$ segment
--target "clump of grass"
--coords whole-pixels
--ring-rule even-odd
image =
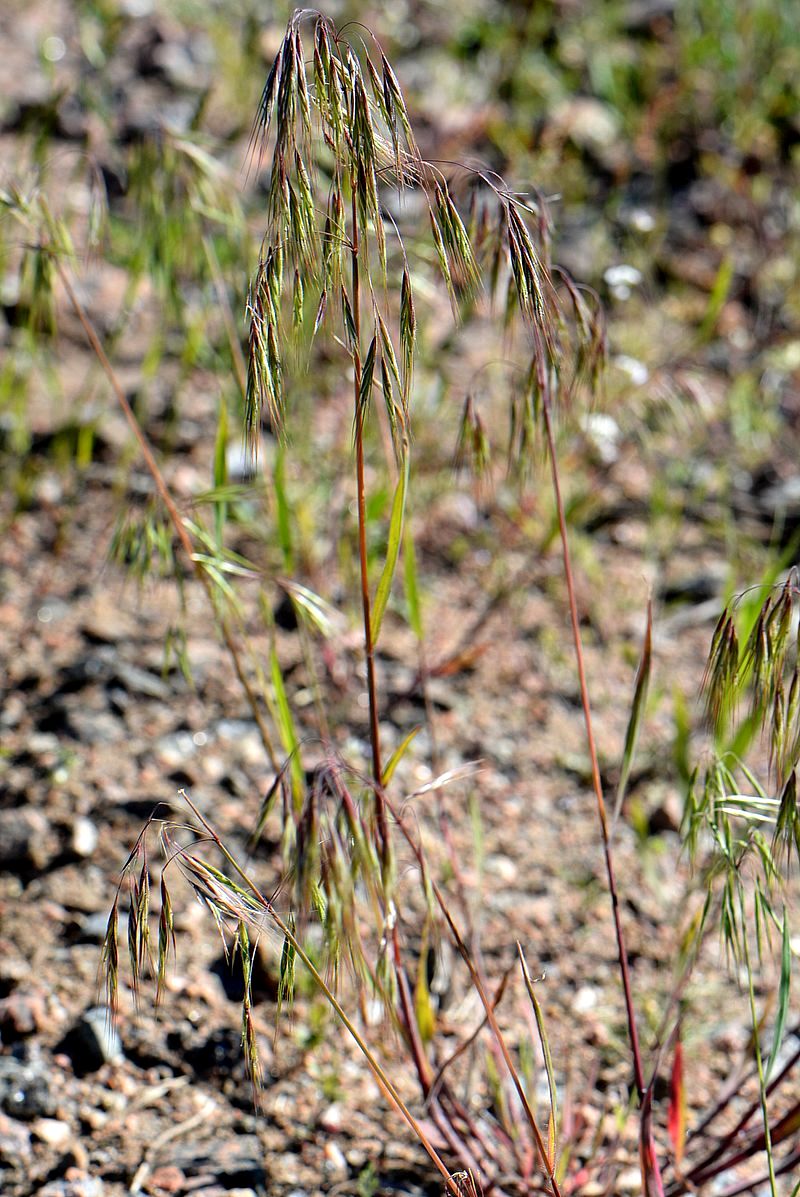
[[[777,1176],[796,1160],[791,1150],[778,1160],[775,1149],[788,1138],[796,1107],[774,1119],[768,1106],[788,1011],[791,959],[788,915],[777,911],[783,850],[800,852],[795,774],[799,744],[793,618],[796,593],[794,574],[764,605],[742,649],[733,612],[725,612],[714,635],[707,679],[708,708],[719,736],[748,691],[752,718],[765,727],[780,795],[771,796],[746,772],[755,794],[741,796],[734,764],[716,760],[689,797],[686,840],[705,872],[707,894],[694,945],[716,913],[731,957],[746,970],[763,1133],[747,1137],[752,1108],[733,1132],[683,1165],[683,1054],[676,1051],[671,1115],[675,1160],[669,1185],[652,1125],[657,1060],[648,1072],[640,1045],[614,861],[613,820],[607,811],[594,735],[555,435],[557,418],[600,382],[606,333],[597,297],[551,264],[549,215],[541,196],[516,194],[491,172],[462,172],[454,179],[420,156],[398,79],[377,42],[341,31],[322,15],[304,10],[293,15],[265,85],[252,134],[257,167],[269,166],[264,237],[247,297],[247,355],[241,369],[245,430],[253,454],[265,419],[282,439],[292,423],[290,378],[309,340],[328,335],[352,381],[353,488],[357,514],[358,580],[369,709],[370,768],[343,759],[320,717],[323,757],[309,775],[273,637],[268,664],[251,661],[236,585],[257,572],[224,545],[225,523],[236,495],[228,485],[221,453],[214,454],[213,530],[179,510],[98,336],[70,281],[70,235],[41,198],[10,192],[2,202],[31,232],[33,283],[44,309],[58,277],[109,380],[153,479],[161,510],[139,534],[122,525],[115,549],[142,576],[158,561],[175,574],[179,556],[202,588],[262,736],[274,776],[253,831],[256,841],[274,810],[280,815],[288,916],[238,861],[187,794],[188,822],[151,819],[128,857],[102,950],[110,1004],[116,1004],[120,972],[120,905],[127,886],[127,949],[135,997],[149,972],[159,1000],[176,943],[171,886],[179,874],[210,913],[228,951],[240,959],[244,981],[242,1041],[250,1076],[258,1084],[259,1062],[252,1002],[252,958],[258,936],[273,936],[280,949],[280,1001],[291,1001],[297,964],[304,966],[362,1052],[378,1083],[424,1146],[449,1193],[569,1193],[585,1182],[590,1165],[574,1165],[559,1126],[556,1075],[536,986],[521,945],[517,957],[547,1075],[546,1130],[496,1015],[509,976],[493,987],[436,878],[405,807],[417,795],[397,794],[395,770],[411,736],[387,760],[380,727],[381,691],[376,651],[402,553],[410,624],[423,640],[413,545],[404,519],[412,484],[413,370],[421,317],[411,240],[385,212],[383,190],[412,191],[423,201],[429,249],[457,321],[476,319],[496,300],[501,332],[515,330],[523,365],[509,399],[509,457],[518,468],[543,444],[550,468],[598,824],[612,906],[640,1128],[643,1190],[649,1194],[685,1192],[763,1149],[773,1194]],[[417,865],[427,928],[449,935],[484,1011],[471,1040],[488,1030],[490,1085],[495,1093],[496,1119],[489,1132],[448,1078],[457,1053],[442,1058],[425,970],[413,966],[403,932],[409,907],[394,866],[398,838]],[[202,266],[176,252],[175,217],[186,200],[198,238],[207,235],[206,210],[220,179],[195,147],[175,142],[162,159],[141,157],[146,195],[164,170],[179,185],[143,208],[157,225],[147,251],[173,300],[181,272]],[[428,1116],[448,1148],[439,1152],[336,988],[345,969],[381,1001],[413,1068]],[[371,518],[365,461],[379,403],[388,433],[387,474],[393,479],[383,557],[376,565],[368,552]],[[769,1055],[760,1050],[754,967],[774,936],[782,942],[779,1010]],[[474,394],[465,401],[457,460],[487,470],[493,436]],[[615,805],[622,805],[647,689],[651,651],[649,617]],[[323,632],[330,622],[323,600],[293,580],[280,582],[303,621]],[[322,928],[332,984],[305,947],[304,929],[312,919]],[[152,934],[151,836],[157,835],[164,861],[159,884],[158,936]],[[205,260],[216,287],[220,272],[212,241],[205,237]],[[425,787],[435,793],[456,778],[451,771]],[[774,823],[771,842],[760,828]]]
[[[470,213],[462,219],[448,178],[420,158],[399,84],[379,45],[352,42],[322,15],[299,11],[293,17],[265,85],[252,137],[260,168],[270,158],[266,230],[247,303],[249,325],[245,425],[253,453],[264,417],[280,437],[291,419],[286,382],[300,337],[310,325],[312,339],[329,331],[352,371],[353,445],[361,603],[369,705],[371,776],[360,774],[332,752],[308,784],[297,766],[301,750],[273,658],[274,711],[289,760],[276,774],[257,821],[260,829],[275,805],[281,810],[284,858],[298,924],[282,919],[187,797],[200,834],[223,856],[220,869],[164,824],[165,851],[209,910],[244,965],[243,1045],[253,1078],[259,1071],[247,980],[251,936],[270,927],[282,937],[281,991],[288,998],[296,960],[304,963],[361,1049],[387,1095],[415,1130],[451,1193],[549,1190],[557,1197],[568,1178],[566,1151],[559,1157],[557,1093],[543,1015],[521,945],[518,955],[547,1069],[550,1118],[543,1134],[495,1014],[506,981],[493,996],[389,784],[397,759],[385,765],[379,725],[380,698],[375,651],[400,555],[410,477],[413,367],[418,315],[409,255],[398,227],[383,212],[380,188],[413,189],[424,198],[436,262],[457,319],[470,318],[485,286],[491,300],[504,287],[503,326],[521,322],[529,360],[509,406],[511,461],[520,462],[543,439],[550,464],[598,820],[612,902],[636,1093],[641,1105],[642,1183],[648,1193],[665,1192],[652,1124],[653,1076],[647,1080],[639,1040],[614,864],[611,820],[607,812],[595,744],[554,433],[555,412],[598,384],[605,351],[605,327],[596,297],[549,263],[549,219],[542,199],[518,197],[493,175],[477,172],[470,178]],[[439,919],[457,947],[483,1007],[496,1067],[503,1070],[523,1118],[502,1098],[496,1140],[490,1143],[446,1080],[447,1061],[434,1070],[425,987],[412,982],[399,929],[401,896],[394,876],[392,830],[403,837],[417,862],[429,919]],[[335,978],[343,962],[382,999],[409,1053],[430,1117],[464,1171],[452,1175],[355,1026],[304,951],[298,926],[311,916],[320,922]],[[376,391],[384,404],[396,478],[383,565],[375,586],[368,555],[365,437]],[[782,684],[770,680],[788,632],[786,597],[759,622],[747,659],[760,714],[775,710]],[[747,960],[753,1019],[755,1002],[747,935],[736,932],[748,915],[737,883],[744,852],[756,845],[769,885],[778,875],[755,835],[730,853],[726,913],[730,945]],[[731,706],[724,687],[735,688],[741,667],[730,620],[722,620],[712,648],[709,707],[718,721]],[[484,472],[489,460],[489,438],[475,397],[466,399],[457,460]],[[650,621],[627,734],[623,776],[629,771],[650,674]],[[146,962],[141,939],[144,865],[131,887],[134,932],[128,955],[137,978]],[[112,988],[119,967],[114,916],[105,949]],[[156,973],[161,978],[170,944],[170,919],[163,916]],[[775,919],[764,888],[757,888],[756,927]],[[765,1144],[774,1185],[773,1152],[764,1096]],[[774,758],[785,766],[788,742],[783,731]],[[774,1055],[765,1071],[757,1054],[762,1096]],[[681,1096],[683,1079],[676,1059],[674,1093]],[[531,1172],[530,1151],[538,1158],[539,1180]],[[684,1191],[680,1172],[669,1191]],[[405,574],[413,583],[413,550]],[[714,1158],[694,1168],[715,1170]],[[782,827],[790,824],[785,797]],[[302,38],[310,27],[310,54]]]

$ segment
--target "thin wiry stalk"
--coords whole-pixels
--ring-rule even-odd
[[[75,292],[68,275],[61,262],[55,257],[56,268],[69,300],[93,351],[106,375],[116,399],[137,442],[144,461],[194,574],[200,583],[214,612],[218,616],[222,637],[254,719],[270,764],[277,773],[280,769],[280,762],[256,695],[248,678],[229,618],[219,611],[215,601],[211,582],[198,559],[191,536],[175,503],[149,444],[111,365],[94,326]]]
[[[611,840],[611,831],[607,814],[592,723],[591,707],[588,688],[566,520],[556,450],[549,396],[546,391],[542,396],[542,412],[554,494],[556,504],[572,633],[590,762],[611,901],[634,1073],[634,1081],[640,1105],[644,1102],[645,1090],[644,1073],[630,977],[628,956],[622,924]],[[651,1158],[659,1197],[663,1197],[663,1186],[651,1132],[650,1139]]]

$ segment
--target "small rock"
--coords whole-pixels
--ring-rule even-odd
[[[338,1102],[334,1102],[325,1109],[319,1116],[319,1125],[322,1129],[331,1134],[337,1134],[342,1130],[344,1117],[344,1113],[342,1105]]]
[[[604,273],[604,282],[612,289],[622,286],[632,288],[641,284],[643,279],[642,272],[632,265],[623,263],[609,267]]]
[[[48,1021],[44,994],[40,991],[25,992],[18,990],[0,1001],[0,1032],[3,1042],[11,1043],[45,1029]]]
[[[32,1152],[30,1130],[15,1119],[8,1117],[5,1113],[0,1113],[0,1162],[6,1162],[18,1166],[25,1163],[31,1158]]]
[[[98,911],[86,915],[80,920],[77,938],[77,943],[90,944],[102,944],[105,938],[109,916],[107,911]]]
[[[586,412],[581,422],[586,436],[601,463],[607,466],[612,464],[619,458],[619,446],[622,435],[620,427],[614,418],[606,413],[596,412]]]
[[[92,856],[98,844],[98,832],[96,826],[89,818],[79,817],[73,821],[70,839],[70,849],[77,857],[87,858]]]
[[[517,867],[513,861],[509,859],[505,854],[490,854],[486,859],[485,863],[487,872],[493,875],[505,884],[510,884],[516,880],[518,873]]]
[[[38,1051],[26,1048],[18,1054],[0,1057],[0,1108],[15,1119],[30,1121],[42,1117],[51,1117],[55,1111],[55,1097],[52,1090],[49,1068]]]
[[[102,1180],[97,1177],[92,1177],[75,1168],[70,1168],[63,1179],[52,1181],[41,1188],[37,1190],[37,1197],[104,1197],[105,1187]]]
[[[629,377],[634,384],[638,386],[643,385],[649,380],[650,375],[648,367],[637,359],[623,354],[615,356],[612,360],[614,365]]]
[[[95,599],[82,624],[82,630],[87,639],[96,643],[107,644],[115,644],[122,640],[135,636],[137,632],[135,621],[121,608],[117,597],[101,592]]]
[[[114,673],[116,678],[131,695],[149,697],[166,701],[172,697],[173,692],[170,684],[162,679],[159,675],[118,658],[114,662]]]
[[[338,1176],[343,1176],[347,1174],[348,1170],[347,1162],[341,1150],[334,1141],[330,1141],[325,1144],[324,1153],[326,1164],[326,1169],[328,1172]]]
[[[118,1033],[113,1023],[113,1017],[109,1007],[99,1006],[88,1009],[65,1037],[57,1050],[62,1051],[70,1057],[75,1073],[81,1077],[98,1070],[104,1063],[119,1059],[123,1054],[123,1047]]]
[[[68,1123],[58,1119],[48,1118],[41,1118],[34,1121],[31,1127],[32,1134],[42,1142],[56,1149],[63,1149],[68,1145],[72,1137],[72,1130]]]
[[[195,755],[197,748],[191,733],[185,729],[177,732],[164,735],[157,742],[155,746],[159,760],[167,767],[173,769],[180,767],[185,767],[188,760]]]
[[[27,961],[20,956],[2,955],[0,959],[0,992],[7,994],[11,992],[30,975],[31,967]],[[3,943],[3,951],[5,952],[7,945]]]
[[[580,1014],[585,1014],[594,1009],[597,1004],[598,996],[597,989],[591,986],[585,985],[579,988],[575,994],[573,1001],[573,1012]]]
[[[166,1193],[180,1193],[185,1186],[186,1178],[183,1172],[174,1165],[164,1165],[154,1170],[145,1185],[145,1190],[149,1193],[155,1194]]]
[[[0,869],[23,874],[33,871],[41,871],[57,857],[59,847],[57,839],[47,819],[40,811],[32,809],[0,811]]]

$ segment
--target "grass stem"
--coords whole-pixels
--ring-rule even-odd
[[[622,926],[620,908],[609,825],[592,722],[591,709],[569,544],[567,524],[562,494],[549,396],[545,394],[542,400],[542,411],[556,505],[572,633],[594,792],[596,800],[612,909],[633,1065],[634,1082],[640,1106],[644,1102],[645,1090],[644,1074],[631,985],[628,955]],[[653,1164],[659,1196],[663,1195],[663,1187],[651,1134],[650,1157]]]

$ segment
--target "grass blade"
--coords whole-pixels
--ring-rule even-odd
[[[635,681],[633,700],[626,735],[612,822],[612,828],[622,809],[647,699],[652,663],[652,600],[648,600],[646,628],[643,646]]]
[[[404,738],[394,751],[385,766],[383,771],[382,782],[384,786],[387,786],[397,767],[411,743],[422,728],[418,725],[411,730]]]
[[[384,613],[386,608],[397,563],[402,536],[409,471],[409,457],[406,452],[403,460],[400,477],[396,488],[392,508],[385,564],[378,585],[372,610],[371,629],[373,646],[377,642]]]
[[[533,980],[530,975],[521,944],[517,941],[517,950],[524,981],[535,1017],[538,1036],[544,1060],[549,1089],[550,1111],[548,1121],[548,1152],[551,1171],[556,1169],[556,1137],[558,1121],[558,1113],[557,1092],[550,1049],[540,1003],[536,995]]]
[[[792,954],[790,940],[790,928],[786,910],[784,906],[783,921],[781,963],[781,972],[778,996],[778,1007],[776,1019],[773,1044],[765,1072],[765,1082],[769,1079],[779,1052],[783,1036],[789,1005],[792,959]]]
[[[299,744],[284,684],[282,672],[274,645],[270,654],[271,678],[276,710],[276,721],[283,746],[287,756],[291,758],[290,768],[292,780],[292,788],[296,804],[301,800],[303,785],[303,776],[299,753]]]

